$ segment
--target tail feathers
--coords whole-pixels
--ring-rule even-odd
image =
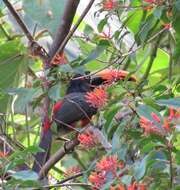
[[[45,164],[48,159],[49,159],[51,147],[52,139],[52,133],[50,129],[45,132],[47,133],[43,133],[42,138],[41,136],[39,147],[45,151],[41,152],[38,152],[35,156],[34,164],[33,165],[32,170],[38,173],[39,173],[39,172],[44,164]]]

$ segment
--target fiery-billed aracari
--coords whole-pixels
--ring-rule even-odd
[[[53,110],[53,114],[52,118],[56,123],[59,131],[63,131],[68,132],[73,130],[77,121],[81,121],[82,125],[83,126],[89,123],[92,116],[96,114],[97,109],[88,103],[85,97],[87,93],[92,91],[99,86],[105,84],[111,84],[112,82],[126,78],[130,74],[126,71],[118,70],[107,69],[99,72],[92,76],[88,77],[80,75],[75,75],[74,78],[70,81],[69,86],[63,99],[63,100],[59,101],[54,105]],[[34,171],[38,172],[42,166],[47,160],[50,149],[51,143],[51,133],[50,129],[45,130],[39,145],[42,148],[47,152],[38,153],[35,157],[36,161],[33,167]],[[128,80],[135,81],[137,79],[133,76],[129,76]]]

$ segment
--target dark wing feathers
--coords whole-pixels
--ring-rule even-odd
[[[67,95],[66,95],[63,101],[60,109],[55,113],[54,114],[54,119],[58,126],[63,126],[63,123],[68,124],[72,124],[77,121],[88,118],[89,116],[89,118],[97,112],[97,109],[94,108],[90,106],[89,105],[86,101],[84,95],[85,97],[85,93],[71,93]]]

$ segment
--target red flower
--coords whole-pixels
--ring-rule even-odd
[[[68,62],[68,61],[64,53],[63,52],[61,53],[56,54],[52,61],[51,60],[51,64],[56,65],[61,65],[69,63]]]
[[[106,178],[105,173],[99,172],[101,173],[93,172],[92,172],[88,179],[91,183],[95,185],[96,188],[100,189],[106,182]]]
[[[122,169],[126,166],[125,165],[123,161],[120,161],[119,164],[119,168]]]
[[[118,163],[117,156],[110,156],[102,158],[100,162],[98,162],[96,166],[97,170],[102,171],[108,172],[112,172],[114,176],[116,176],[117,166],[118,168]]]
[[[0,151],[0,158],[4,158],[8,156],[9,152],[6,152]]]
[[[97,143],[96,139],[94,137],[93,133],[89,132],[84,132],[86,133],[80,134],[78,135],[78,139],[81,145],[87,148],[93,148]]]
[[[167,118],[164,118],[164,124],[162,126],[166,131],[170,131],[170,124]]]
[[[141,128],[144,128],[145,132],[145,134],[151,134],[152,133],[163,136],[164,134],[163,130],[162,130],[156,126],[153,122],[148,120],[147,118],[143,117],[141,117],[140,120],[140,124]]]
[[[164,23],[164,27],[167,31],[168,30],[172,27],[171,23],[166,23],[165,25]]]
[[[113,0],[105,0],[103,3],[103,9],[108,10],[114,9],[117,5],[117,2]]]
[[[169,110],[169,115],[168,119],[169,121],[173,120],[174,117],[175,119],[175,112],[173,108],[171,107]]]
[[[85,96],[87,102],[91,104],[91,106],[95,108],[99,108],[103,106],[104,106],[105,102],[106,104],[107,99],[107,95],[106,91],[102,88],[97,88],[92,92],[87,92],[87,94]]]
[[[156,1],[154,0],[143,0],[144,2],[149,3],[154,3]]]
[[[65,177],[67,177],[77,174],[81,172],[81,168],[78,166],[73,166],[69,168],[68,168],[64,174]]]
[[[154,120],[159,123],[161,122],[160,118],[154,113],[152,111],[151,115]]]
[[[116,187],[112,186],[111,185],[110,190],[125,190],[125,189],[124,185],[120,184]]]
[[[127,190],[136,190],[137,184],[136,186],[136,182],[134,182],[134,183],[128,186]]]

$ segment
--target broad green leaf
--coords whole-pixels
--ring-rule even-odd
[[[53,86],[49,89],[48,94],[49,98],[50,98],[55,101],[59,100],[60,98],[60,88],[61,90],[60,86],[61,87],[60,83],[57,84]]]
[[[139,180],[145,175],[146,171],[147,162],[149,158],[148,159],[149,155],[148,155],[146,156],[142,159],[142,160],[135,163],[134,168],[134,176],[136,180]]]
[[[36,172],[32,171],[24,170],[26,171],[19,171],[11,175],[14,179],[25,181],[30,181],[28,180],[33,181],[38,180],[38,174]]]
[[[25,60],[23,54],[24,48],[20,41],[18,40],[12,40],[14,41],[9,41],[4,44],[1,44],[0,47],[1,51],[0,52],[0,91],[5,92],[6,89],[15,87],[18,85],[20,77],[21,77],[24,70],[26,70]],[[8,103],[9,103],[10,99],[10,97],[4,94],[4,95],[1,96],[0,101],[0,112],[6,112]]]
[[[104,27],[107,23],[108,18],[106,17],[100,21],[97,27],[98,28],[98,32],[102,32]]]
[[[157,103],[157,104],[170,107],[180,108],[180,98],[173,98],[169,99],[165,99],[156,101]]]
[[[34,100],[34,99],[39,97],[43,93],[41,88],[35,89],[31,88],[27,89],[29,88],[16,88],[12,89],[8,89],[7,92],[10,95],[18,95],[18,96],[15,102],[14,107],[15,112],[20,113],[24,113],[25,111],[26,106]]]
[[[32,18],[34,22],[39,24],[40,26],[40,27],[48,29],[53,35],[56,32],[57,28],[58,25],[59,27],[59,21],[61,21],[61,19],[64,9],[66,1],[67,0],[60,0],[62,1],[56,0],[50,0],[52,1],[46,0],[40,0],[42,1],[36,0],[23,0],[23,7],[26,14]]]
[[[97,46],[89,55],[86,59],[81,62],[81,65],[83,65],[91,61],[96,59],[97,58],[101,55],[102,52],[103,54],[103,50],[104,51],[106,47],[104,46]]]

